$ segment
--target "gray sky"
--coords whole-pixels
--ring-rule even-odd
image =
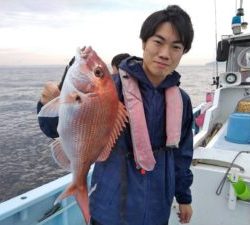
[[[0,0],[0,65],[60,64],[66,64],[75,53],[76,47],[87,45],[91,45],[106,62],[109,62],[116,53],[127,52],[133,55],[141,56],[142,52],[141,47],[141,42],[139,38],[139,32],[142,23],[149,14],[165,7],[169,4],[178,4],[190,14],[194,26],[195,36],[192,49],[188,54],[183,57],[182,64],[203,64],[214,60],[215,56],[215,19],[214,0],[199,1],[195,0],[172,0],[167,1],[159,0],[34,0]],[[222,34],[231,34],[231,22],[232,18],[235,14],[236,0],[217,0],[217,35],[219,40]],[[243,6],[245,10],[245,21],[250,22],[250,0],[245,0]]]

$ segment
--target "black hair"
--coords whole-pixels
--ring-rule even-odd
[[[152,36],[153,36],[158,28],[162,23],[167,22],[171,23],[171,24],[179,36],[180,40],[184,47],[184,53],[186,53],[190,50],[193,39],[194,33],[192,23],[190,18],[188,14],[182,9],[179,6],[175,5],[169,5],[166,9],[154,12],[148,17],[146,19],[142,25],[140,33],[140,37],[144,43]]]
[[[116,67],[117,69],[122,60],[130,56],[128,53],[120,53],[122,54],[118,54],[114,56],[111,62],[111,65]]]

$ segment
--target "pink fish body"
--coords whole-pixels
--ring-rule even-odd
[[[58,129],[59,138],[52,144],[52,154],[57,163],[62,167],[72,172],[73,176],[72,182],[58,198],[57,201],[61,200],[70,195],[74,195],[83,213],[86,222],[89,223],[90,217],[87,184],[87,175],[91,165],[96,161],[102,161],[107,159],[114,144],[120,133],[125,126],[125,122],[127,122],[127,113],[123,104],[119,101],[115,85],[105,64],[90,47],[78,51],[75,58],[75,62],[69,69],[67,74],[59,97],[52,100],[43,107],[38,116],[45,117],[52,117],[59,116]]]

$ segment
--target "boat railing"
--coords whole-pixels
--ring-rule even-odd
[[[34,205],[35,205],[43,200],[41,199],[47,199],[51,197],[55,198],[55,194],[60,192],[64,188],[66,184],[70,182],[72,175],[71,176],[70,174],[65,176],[47,184],[43,185],[38,188],[34,189],[23,194],[6,201],[0,204],[0,224],[6,219],[11,217],[16,216],[16,220],[18,217],[20,221],[24,221],[29,217],[28,212],[27,210]],[[53,199],[50,200],[53,201]],[[41,207],[40,210],[42,210]]]
[[[61,203],[54,205],[54,202],[58,196],[72,180],[72,174],[68,174],[56,180],[41,186],[4,202],[0,204],[0,225],[60,225],[80,225],[84,224],[83,219],[81,215],[80,210],[73,197],[65,198]],[[88,177],[88,181],[90,181],[91,172]]]

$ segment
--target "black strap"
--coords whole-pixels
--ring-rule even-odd
[[[69,68],[70,68],[70,66],[74,63],[75,59],[75,57],[73,57],[70,61],[69,63],[66,67],[63,74],[61,81],[58,86],[59,90],[61,90],[63,85],[63,83],[64,81]]]
[[[91,218],[90,221],[90,225],[102,225],[102,224],[95,220],[96,219]]]
[[[126,221],[127,203],[128,185],[127,165],[127,161],[126,158],[124,158],[122,159],[121,172],[121,181],[122,179],[121,185],[120,192],[121,190],[120,197],[120,211],[121,225],[129,225],[127,221]]]

